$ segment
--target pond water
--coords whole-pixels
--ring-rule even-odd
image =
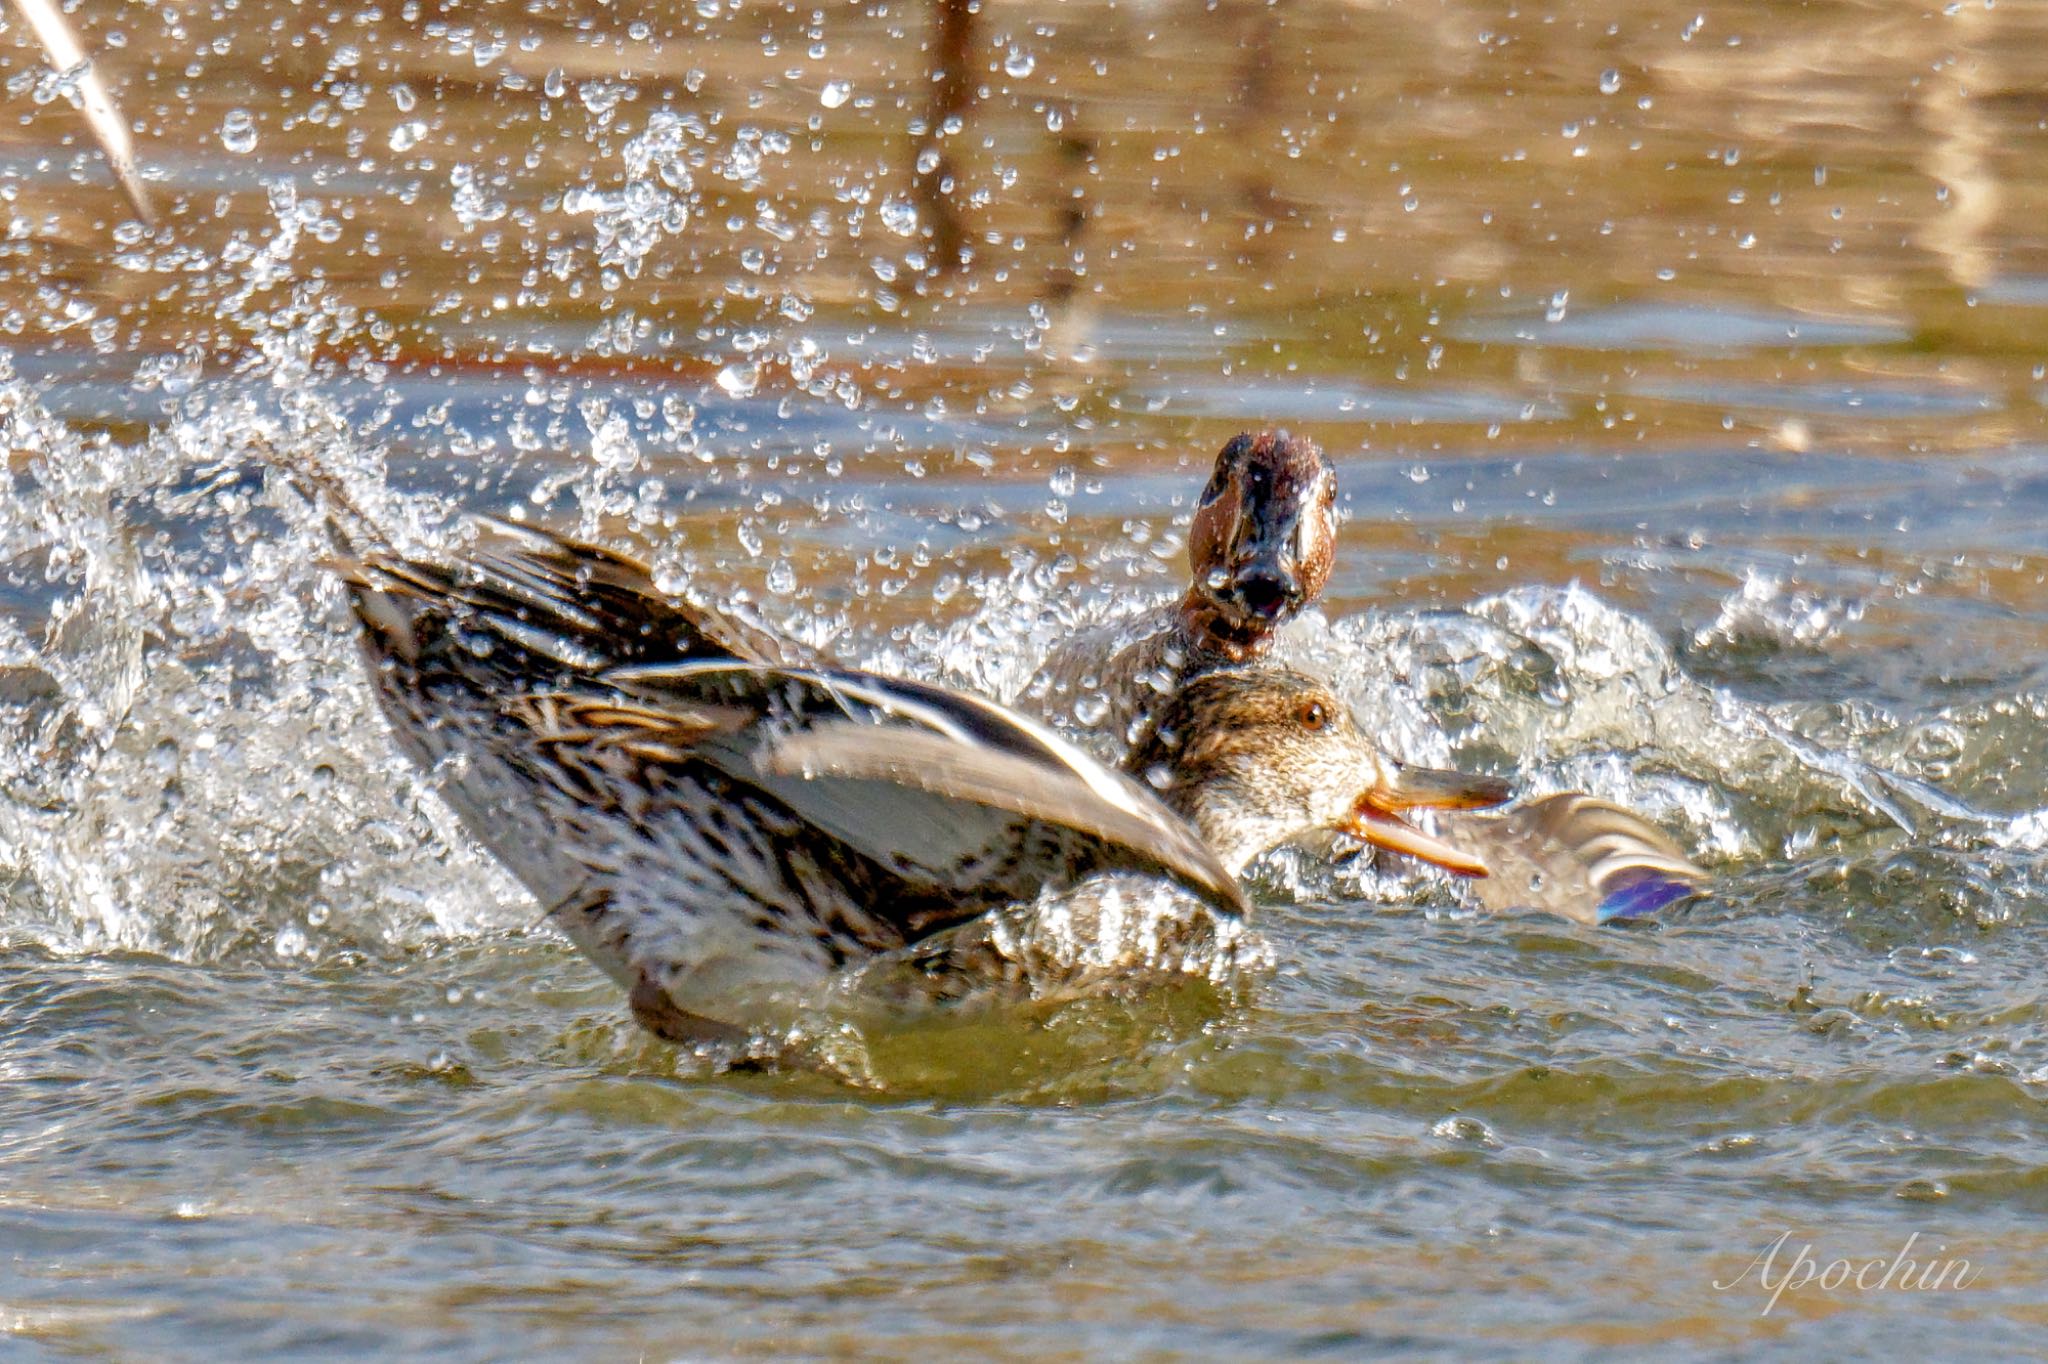
[[[130,223],[105,163],[25,37],[0,52],[13,119],[0,129],[0,411],[10,484],[0,519],[0,1352],[12,1357],[1003,1355],[1863,1356],[2037,1351],[2048,1319],[2048,439],[2048,11],[2028,6],[1212,3],[644,5],[85,4],[74,17],[136,132],[159,223]],[[1655,816],[1719,877],[1704,903],[1626,931],[1471,913],[1444,884],[1276,853],[1255,869],[1260,922],[1278,965],[1235,986],[846,1033],[817,1072],[730,1076],[653,1041],[406,766],[373,711],[311,512],[259,472],[259,442],[311,451],[429,542],[463,509],[525,513],[636,550],[851,660],[1008,693],[1068,630],[1174,593],[1192,497],[1230,434],[1273,425],[1313,435],[1337,464],[1346,514],[1336,580],[1309,649],[1396,753],[1619,798]],[[1938,1285],[1793,1284],[1803,1246],[1812,1262],[1970,1262]]]

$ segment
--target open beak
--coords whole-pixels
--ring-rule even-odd
[[[1496,778],[1409,766],[1383,760],[1381,779],[1360,798],[1349,823],[1342,830],[1376,847],[1410,856],[1464,876],[1485,877],[1490,869],[1476,857],[1409,824],[1401,816],[1403,811],[1421,808],[1459,810],[1486,808],[1501,804],[1512,795],[1508,784]]]
[[[1256,505],[1247,504],[1240,513],[1240,526],[1227,567],[1227,581],[1218,595],[1248,621],[1271,623],[1300,608],[1306,595],[1302,579],[1299,548],[1302,508],[1296,505],[1281,505],[1279,499],[1268,499]]]

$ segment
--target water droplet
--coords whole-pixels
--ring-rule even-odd
[[[1061,465],[1053,473],[1047,483],[1053,495],[1064,498],[1073,496],[1077,486],[1077,473],[1071,465]]]
[[[910,236],[916,232],[918,221],[915,205],[906,197],[892,196],[884,200],[880,210],[880,216],[885,226],[898,236]]]
[[[223,145],[229,152],[240,155],[251,152],[257,146],[258,136],[253,116],[245,109],[237,108],[229,111],[223,119],[219,134]]]
[[[1035,57],[1030,53],[1014,45],[1009,48],[1004,64],[1004,72],[1011,77],[1021,79],[1030,76],[1035,68]]]
[[[1433,1136],[1446,1140],[1497,1148],[1502,1143],[1483,1120],[1464,1115],[1458,1115],[1443,1119],[1432,1125],[1430,1131]]]
[[[716,383],[721,390],[732,397],[749,397],[757,388],[760,376],[759,367],[752,363],[737,362],[724,366],[716,375]]]
[[[851,96],[851,86],[848,81],[836,80],[827,83],[820,93],[819,102],[825,109],[836,109],[843,106]]]
[[[608,124],[611,116],[626,92],[626,87],[612,82],[597,80],[586,80],[579,87],[579,99],[587,111],[602,122]]]
[[[1603,71],[1599,80],[1600,93],[1612,95],[1620,90],[1622,82],[1620,71],[1610,68]]]
[[[393,128],[389,138],[389,146],[392,151],[402,153],[410,150],[417,145],[426,137],[428,130],[426,123],[420,120],[410,120]]]

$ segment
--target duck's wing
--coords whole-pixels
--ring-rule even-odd
[[[902,915],[913,933],[947,918],[931,906],[957,902],[959,917],[1103,870],[1138,870],[1169,877],[1227,913],[1243,912],[1241,893],[1212,853],[1155,797],[1029,721],[965,693],[865,674],[794,666],[767,657],[773,638],[658,591],[644,566],[612,551],[502,524],[487,542],[452,564],[375,550],[342,567],[375,656],[393,665],[405,717],[469,709],[550,755],[546,770],[573,784],[571,800],[630,811],[668,783],[674,770],[703,763],[786,807],[798,820],[896,877],[914,907]]]
[[[711,660],[777,663],[808,662],[808,652],[743,619],[706,610],[660,590],[646,566],[623,554],[534,529],[479,517],[486,537],[460,561],[430,561],[377,549],[341,566],[355,593],[357,613],[376,636],[403,656],[419,631],[421,613],[460,621],[458,628],[520,656],[502,661],[508,670],[540,676],[563,671],[593,675],[611,668]]]
[[[604,678],[641,704],[695,716],[735,707],[753,707],[757,723],[704,736],[691,754],[775,797],[808,823],[906,879],[988,897],[1028,899],[1040,889],[1100,871],[1135,870],[1166,876],[1225,913],[1244,912],[1242,893],[1217,858],[1180,818],[1135,782],[1103,766],[1039,725],[968,693],[855,672],[702,663],[611,672]]]
[[[1543,798],[1501,814],[1460,820],[1454,827],[1456,836],[1475,841],[1494,875],[1474,888],[1483,905],[1494,910],[1538,909],[1591,924],[1643,917],[1699,893],[1711,878],[1664,833],[1632,810],[1579,793],[1564,793]]]

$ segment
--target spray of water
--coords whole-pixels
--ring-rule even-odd
[[[234,371],[206,377],[197,353],[150,362],[135,385],[163,396],[165,419],[135,440],[71,429],[0,359],[0,429],[12,454],[0,514],[0,560],[7,568],[0,652],[0,932],[64,951],[135,949],[212,959],[248,951],[291,957],[404,950],[433,938],[531,925],[535,907],[481,854],[388,740],[362,675],[353,630],[321,561],[335,546],[322,512],[267,471],[259,448],[316,466],[400,547],[431,552],[460,542],[462,525],[448,500],[396,492],[382,446],[336,401],[323,355],[349,354],[375,322],[333,305],[292,267],[299,243],[338,230],[332,209],[283,180],[270,187],[271,231],[231,241],[212,264],[233,274],[214,319],[246,342]],[[2034,875],[2048,814],[1992,815],[1947,794],[1939,780],[2001,723],[1995,714],[1954,720],[1952,751],[1923,762],[1901,724],[1878,712],[1758,705],[1689,673],[1682,652],[1644,621],[1575,586],[1521,588],[1448,612],[1384,611],[1299,622],[1282,656],[1335,679],[1370,729],[1398,757],[1512,771],[1528,792],[1577,788],[1644,810],[1719,865],[1829,856],[1842,868],[1881,864],[1910,843]],[[817,608],[786,555],[770,565],[768,585],[792,631],[854,663],[1016,697],[1054,641],[1172,597],[1178,540],[1148,530],[1078,555],[1012,551],[1004,572],[940,576],[931,590],[952,619],[871,641],[843,634],[843,616]],[[567,492],[584,536],[636,530],[666,585],[703,594],[703,564],[660,540],[666,516],[658,462],[681,455],[709,481],[722,473],[691,405],[673,396],[557,395],[535,380],[507,434],[521,458],[571,432],[578,452],[544,465],[527,501],[541,507]],[[614,292],[642,276],[662,245],[698,221],[702,179],[750,190],[787,139],[656,109],[622,146],[616,179],[597,174],[559,207],[590,225],[606,317],[584,349],[624,354],[650,332]],[[749,398],[766,382],[829,404],[858,408],[865,395],[805,329],[811,304],[776,263],[783,246],[834,231],[830,221],[786,222],[768,203],[727,229],[747,237],[716,334],[728,347],[712,383],[727,399]],[[1856,602],[1807,597],[1752,574],[1692,647],[1817,648],[1859,617]],[[1395,869],[1283,853],[1262,872],[1268,893],[1455,901],[1441,881]],[[500,183],[458,163],[447,180],[457,220],[476,231],[506,216]],[[617,91],[593,82],[578,99],[607,149]],[[749,558],[766,556],[764,494],[737,530]],[[1094,926],[1120,943],[1152,931],[1135,912]],[[1072,922],[1040,914],[1040,930],[1086,957]],[[1076,478],[1062,468],[1046,516],[1063,522]],[[878,209],[884,231],[906,238],[916,223],[886,199]],[[531,427],[534,400],[566,425]],[[573,253],[554,261],[558,278],[581,274]],[[855,220],[873,197],[847,189]],[[1211,960],[1257,953],[1234,941]]]

